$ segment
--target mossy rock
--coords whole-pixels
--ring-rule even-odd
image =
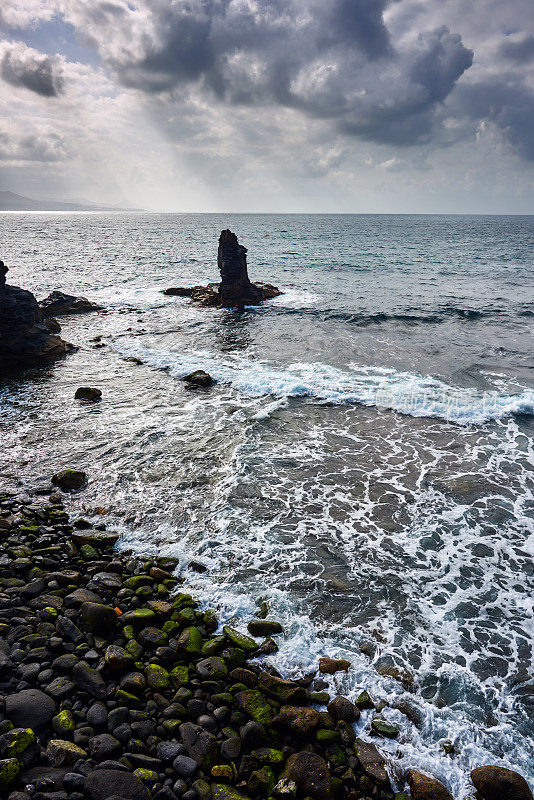
[[[177,688],[187,685],[189,682],[189,668],[185,665],[178,665],[173,668],[170,674],[173,685]]]
[[[227,781],[231,782],[234,778],[234,774],[233,770],[231,766],[224,764],[213,766],[211,770],[211,776],[218,779]]]
[[[162,631],[170,638],[171,638],[180,631],[180,625],[176,622],[172,620],[167,620],[162,627]]]
[[[202,649],[203,641],[202,635],[197,627],[192,626],[185,629],[180,636],[177,644],[178,650],[188,653],[195,654],[200,654]]]
[[[248,635],[244,634],[229,626],[223,626],[223,633],[234,646],[250,653],[254,652],[258,650],[258,645],[256,641]]]
[[[20,771],[20,765],[16,758],[0,759],[0,790],[2,793],[7,792],[7,790],[17,777]]]
[[[371,723],[371,728],[374,733],[379,735],[383,737],[393,739],[398,737],[400,731],[396,726],[389,723],[385,720],[381,718],[375,717]]]
[[[153,580],[150,576],[145,574],[136,575],[126,578],[123,582],[123,587],[130,589],[135,590],[141,586],[146,585],[152,586]]]
[[[283,763],[285,759],[282,751],[274,748],[267,747],[263,747],[252,751],[251,755],[260,765],[279,765]]]
[[[210,656],[217,655],[224,647],[226,643],[226,637],[222,636],[217,636],[210,639],[203,644],[201,652],[202,656]]]
[[[247,787],[253,796],[257,796],[266,797],[270,796],[276,782],[275,774],[271,768],[267,766],[265,766],[260,769],[252,772],[247,782]]]
[[[240,707],[250,715],[254,721],[266,725],[270,725],[274,717],[274,713],[272,708],[262,694],[258,690],[248,689],[247,690],[236,693],[236,699]]]
[[[73,715],[69,710],[63,710],[52,719],[52,726],[55,733],[62,738],[65,738],[73,733],[76,725]]]
[[[324,729],[319,729],[316,733],[316,738],[317,742],[324,745],[328,745],[340,742],[340,735],[338,731],[329,729]]]
[[[87,480],[87,476],[84,471],[72,469],[65,469],[60,471],[52,476],[52,483],[60,488],[63,492],[72,492],[79,491],[85,484]]]
[[[133,773],[144,785],[148,787],[152,787],[158,781],[159,777],[156,771],[141,767],[134,770]]]
[[[172,718],[163,720],[162,726],[166,733],[169,737],[174,738],[178,737],[180,725],[184,722],[180,719],[174,719]]]
[[[232,786],[218,783],[219,784],[212,784],[211,788],[212,794],[212,800],[249,800],[248,796],[243,794]]]
[[[135,661],[140,658],[143,652],[142,646],[134,639],[130,639],[126,644],[126,648],[125,648],[127,652]]]
[[[153,691],[161,691],[167,689],[170,685],[171,679],[168,671],[162,667],[156,664],[148,664],[145,669],[145,673],[148,685]]]
[[[2,735],[3,754],[9,758],[17,756],[24,752],[27,748],[35,742],[35,736],[34,731],[30,728],[13,728]]]
[[[172,603],[172,607],[173,611],[177,611],[183,608],[188,607],[196,608],[199,604],[193,598],[190,594],[182,593],[177,594]]]
[[[126,612],[121,618],[124,625],[131,625],[136,628],[145,627],[155,621],[156,617],[155,612],[147,608],[139,608]]]

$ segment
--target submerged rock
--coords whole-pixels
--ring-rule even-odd
[[[218,266],[221,276],[220,284],[213,283],[206,286],[182,287],[172,287],[163,291],[165,295],[188,297],[200,305],[206,306],[231,308],[257,304],[266,299],[273,298],[283,293],[278,288],[270,284],[252,283],[249,278],[246,258],[247,248],[239,244],[237,237],[234,233],[227,229],[221,232],[219,240],[218,255]]]
[[[0,368],[10,368],[38,363],[54,359],[74,349],[72,345],[65,341],[48,327],[35,297],[31,292],[6,284],[7,267],[0,260]]]
[[[103,307],[91,302],[85,298],[67,294],[59,291],[54,291],[47,297],[38,303],[44,318],[66,315],[85,313],[102,310]]]

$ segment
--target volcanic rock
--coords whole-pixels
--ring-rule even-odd
[[[73,346],[51,331],[44,322],[42,312],[33,294],[18,287],[6,284],[7,269],[2,261],[0,263],[0,368],[10,368],[33,364],[54,359],[74,349]]]
[[[219,240],[218,255],[218,266],[221,276],[220,284],[213,283],[206,286],[182,287],[172,287],[163,291],[165,295],[187,296],[200,305],[206,306],[231,308],[257,304],[266,299],[273,298],[282,293],[278,288],[270,284],[253,283],[249,280],[247,265],[247,248],[239,244],[237,237],[234,233],[227,229],[221,232]]]
[[[85,313],[102,310],[103,307],[91,302],[85,298],[67,294],[59,291],[54,291],[47,297],[38,303],[42,312],[43,318],[53,317],[61,315],[65,315]]]

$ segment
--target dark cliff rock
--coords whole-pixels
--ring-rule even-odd
[[[85,298],[71,295],[58,291],[53,291],[50,295],[38,303],[42,312],[43,318],[53,317],[63,315],[79,314],[102,310],[103,307],[91,302]]]
[[[219,240],[218,255],[218,266],[221,276],[220,284],[212,283],[206,286],[182,287],[174,287],[164,290],[164,294],[174,296],[186,296],[191,297],[192,301],[200,305],[206,306],[231,308],[257,304],[266,299],[273,298],[283,293],[278,288],[270,284],[254,283],[249,280],[247,265],[247,248],[239,244],[237,237],[234,233],[227,229],[221,232]]]
[[[73,349],[73,346],[51,331],[44,322],[41,310],[33,294],[20,288],[6,284],[7,267],[0,260],[0,368],[4,369],[27,365],[53,359]]]

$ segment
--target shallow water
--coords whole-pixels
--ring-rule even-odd
[[[532,609],[534,384],[532,372],[534,217],[510,217],[0,214],[0,255],[12,269],[8,281],[31,289],[40,297],[55,288],[82,294],[105,305],[107,313],[64,319],[63,336],[81,346],[78,352],[44,369],[28,371],[0,385],[1,483],[32,485],[67,464],[88,469],[89,488],[70,502],[74,511],[90,515],[103,506],[107,523],[122,530],[124,546],[179,555],[186,575],[206,604],[219,603],[223,618],[251,617],[258,601],[267,599],[289,633],[273,661],[283,672],[308,671],[323,653],[340,653],[353,660],[354,670],[334,684],[350,696],[364,688],[392,702],[383,715],[402,725],[400,740],[383,744],[393,755],[393,774],[401,785],[403,768],[416,765],[441,777],[459,798],[469,797],[468,769],[486,762],[508,765],[534,780]],[[243,312],[199,309],[159,293],[165,286],[204,283],[216,278],[216,240],[222,227],[231,227],[249,249],[250,276],[279,285],[283,296]],[[179,378],[196,367],[207,369],[218,382],[209,392],[188,392]],[[73,401],[77,385],[98,385],[105,396],[99,405]],[[404,683],[376,672],[394,664],[405,676]],[[192,557],[210,568],[203,576],[185,569]],[[442,741],[454,740],[456,755],[444,756]]]

